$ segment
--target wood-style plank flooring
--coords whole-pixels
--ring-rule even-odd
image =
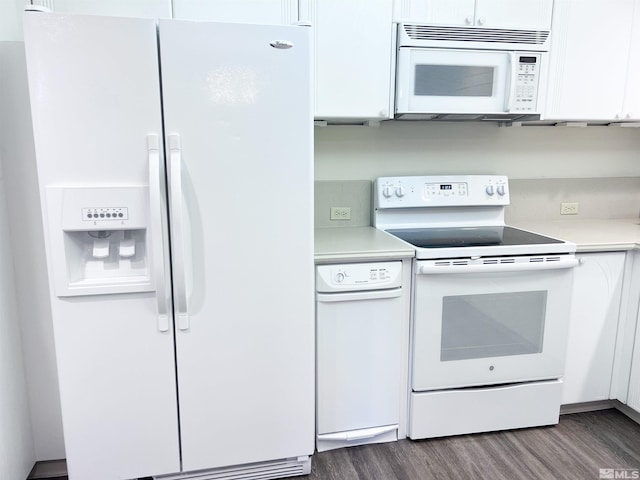
[[[615,409],[561,416],[559,426],[546,427],[414,441],[406,440],[391,443],[347,448],[315,454],[312,461],[312,472],[310,476],[294,478],[301,480],[467,480],[485,479],[496,480],[574,480],[599,479],[601,468],[640,469],[640,426]]]
[[[414,441],[404,440],[396,442],[339,449],[315,454],[312,461],[312,472],[310,476],[293,477],[297,480],[529,480],[599,480],[600,468],[621,469],[640,469],[640,426],[615,409],[561,416],[559,425],[555,426]],[[637,478],[632,471],[627,478]]]

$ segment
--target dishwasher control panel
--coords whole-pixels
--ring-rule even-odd
[[[388,289],[402,286],[402,261],[393,262],[358,263],[334,265],[322,265],[316,267],[316,291],[321,293]]]

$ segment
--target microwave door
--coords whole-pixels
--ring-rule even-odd
[[[509,52],[439,50],[424,48],[400,48],[398,60],[398,78],[397,113],[428,113],[441,114],[445,113],[480,114],[505,113],[508,102],[508,78],[511,72],[511,61]]]

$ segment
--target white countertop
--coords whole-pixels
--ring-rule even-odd
[[[640,247],[640,219],[636,218],[626,219],[582,219],[573,218],[565,220],[557,220],[543,221],[539,220],[508,223],[510,225],[544,235],[554,237],[575,243],[577,247],[577,252],[617,251],[622,250],[631,250]]]
[[[315,229],[315,263],[326,263],[338,261],[359,260],[369,259],[373,260],[411,258],[416,254],[412,246],[397,238],[373,227],[327,227]]]
[[[538,220],[510,222],[509,225],[544,235],[569,241],[577,245],[577,252],[596,252],[640,249],[640,218],[620,219],[583,219],[571,218],[566,220]],[[315,229],[315,263],[335,263],[335,261],[396,259],[414,257],[414,250],[410,245],[391,235],[372,227],[345,227],[339,228],[326,227]]]

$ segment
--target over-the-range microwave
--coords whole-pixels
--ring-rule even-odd
[[[517,30],[408,24],[400,23],[398,27],[398,39],[395,108],[395,118],[407,120],[417,119],[448,120],[535,120],[540,119],[548,49],[548,31]]]

